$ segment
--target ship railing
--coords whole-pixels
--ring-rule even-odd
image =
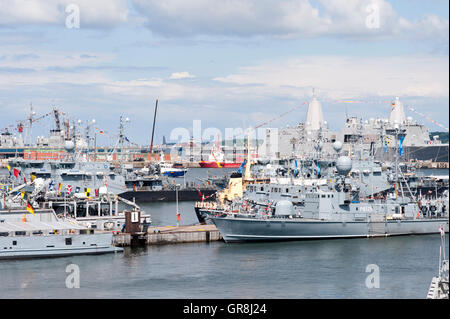
[[[45,229],[47,230],[24,230],[6,231],[0,232],[0,237],[15,237],[22,236],[20,237],[42,236],[46,236],[57,235],[66,236],[82,234],[83,232],[88,230],[70,229],[57,229],[51,230]]]

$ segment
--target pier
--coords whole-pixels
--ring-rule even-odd
[[[220,233],[214,225],[191,225],[187,226],[165,226],[159,227],[151,225],[146,233],[139,234],[141,244],[152,245],[177,244],[184,243],[205,242],[205,243],[222,240],[222,237]],[[114,236],[115,245],[122,247],[132,245],[133,235],[126,233],[119,233]]]

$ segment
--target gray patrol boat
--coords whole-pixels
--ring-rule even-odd
[[[230,202],[216,203],[208,208],[197,208],[200,212],[204,214],[216,225],[226,242],[265,240],[265,241],[280,240],[369,237],[401,235],[438,233],[441,226],[448,233],[448,198],[444,201],[436,199],[436,204],[442,204],[435,210],[422,210],[420,200],[413,195],[408,197],[402,188],[397,155],[395,161],[394,190],[385,197],[378,198],[361,196],[361,185],[352,179],[349,174],[352,169],[352,160],[346,156],[340,156],[336,162],[336,174],[332,180],[325,180],[320,183],[316,182],[303,183],[301,190],[304,200],[301,205],[293,200],[293,194],[288,194],[284,199],[278,198],[274,200],[261,191],[258,198],[238,197]],[[390,132],[398,140],[405,134],[404,130],[398,126]],[[296,182],[287,184],[284,188],[291,186]],[[262,186],[254,184],[255,190]]]

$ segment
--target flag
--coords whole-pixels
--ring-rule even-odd
[[[11,168],[8,164],[7,167],[7,168],[10,173]]]
[[[197,185],[198,187],[198,192],[202,200],[202,202],[203,202],[205,198],[204,197],[200,190],[199,185]]]
[[[403,135],[400,139],[399,155],[402,156],[403,152],[403,148],[402,144],[403,144],[404,137]]]
[[[35,215],[34,210],[32,206],[28,200],[27,203],[27,208],[26,206],[27,211],[33,215]]]
[[[387,140],[385,140],[384,147],[384,151],[387,152]]]
[[[440,233],[442,237],[445,233],[444,228],[441,224],[440,227]]]
[[[245,159],[237,171],[240,175],[242,173],[242,169],[246,166],[246,161]]]
[[[14,176],[15,176],[17,179],[20,172],[18,169],[14,168],[13,171]]]
[[[72,193],[72,189],[71,185],[67,185],[66,188],[67,195],[70,195],[71,191]]]
[[[85,188],[85,193],[87,198],[91,197],[90,196],[90,188]]]
[[[31,182],[33,182],[35,180],[36,176],[32,174],[31,175]]]
[[[99,195],[99,189],[95,189],[95,196],[98,197]]]
[[[25,175],[24,178],[24,182],[26,185],[27,181]]]
[[[61,193],[62,183],[59,183],[58,188],[58,195]]]
[[[53,190],[54,188],[54,182],[52,179],[49,184],[49,190]]]

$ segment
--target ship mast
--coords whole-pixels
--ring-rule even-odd
[[[394,124],[393,128],[386,129],[386,133],[390,135],[393,135],[395,139],[394,152],[394,166],[395,164],[394,171],[394,183],[395,181],[396,199],[398,196],[398,189],[400,185],[401,191],[403,197],[403,188],[399,182],[399,147],[398,143],[400,139],[404,138],[406,134],[405,135],[406,130],[397,123],[394,123]]]
[[[33,111],[33,107],[31,102],[30,105],[30,113],[28,118],[27,119],[29,122],[29,129],[28,133],[29,137],[29,145],[31,148],[32,144],[32,129],[33,117],[36,113]]]
[[[154,134],[155,128],[156,118],[158,103],[158,99],[156,99],[155,109],[154,114],[153,124],[152,131],[151,141],[150,148],[150,163],[152,160],[153,146]]]

